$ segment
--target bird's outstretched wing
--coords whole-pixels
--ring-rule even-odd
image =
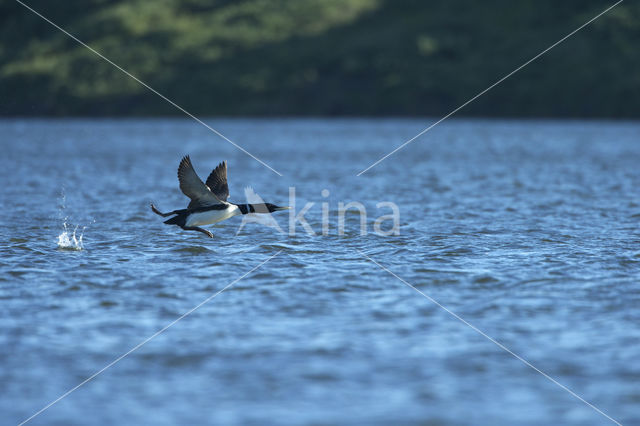
[[[181,191],[192,200],[187,207],[189,208],[203,207],[222,203],[209,189],[201,180],[195,171],[188,155],[181,160],[178,170],[178,177]]]
[[[223,161],[213,170],[209,176],[206,181],[206,185],[210,190],[219,199],[223,201],[227,200],[229,196],[229,190],[227,182],[227,166],[226,161]]]

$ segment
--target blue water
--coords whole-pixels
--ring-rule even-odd
[[[617,421],[627,424],[640,423],[640,124],[624,122],[448,120],[358,178],[354,175],[430,124],[431,120],[206,120],[209,124],[281,173],[281,177],[193,121],[185,120],[0,120],[2,225],[0,229],[0,421],[6,425],[23,421],[208,298],[207,303],[31,420],[30,424],[256,424],[532,424],[613,424],[610,420],[446,311],[445,307]],[[187,206],[177,186],[176,166],[189,153],[201,178],[223,159],[228,160],[231,200],[244,203],[244,186],[251,186],[266,202],[288,205],[290,187],[296,188],[296,213],[313,201],[305,217],[315,236],[298,225],[290,236],[287,211],[272,215],[286,233],[252,222],[239,231],[240,217],[209,227],[215,238],[165,225],[147,207],[152,200],[164,211]],[[399,235],[382,236],[374,232],[374,221],[391,210],[375,206],[384,200],[400,206]],[[347,212],[344,235],[338,235],[338,203],[361,202],[367,210],[366,235],[361,234],[356,210]],[[217,296],[210,297],[272,256],[267,262]],[[328,235],[322,235],[323,203],[328,203]],[[363,256],[367,256],[401,278],[406,284]]]

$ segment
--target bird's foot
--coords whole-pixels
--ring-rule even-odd
[[[199,227],[192,226],[188,227],[189,226],[184,226],[183,229],[186,230],[191,230],[200,232],[206,235],[211,238],[214,238],[213,234],[209,231]]]
[[[155,213],[159,215],[164,217],[164,214],[157,209],[153,203],[150,203],[151,210]]]
[[[166,213],[163,213],[157,209],[153,203],[151,203],[150,206],[152,211],[158,215],[165,217],[171,216],[177,214],[175,211],[170,212]]]

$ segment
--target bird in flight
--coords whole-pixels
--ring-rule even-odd
[[[174,216],[163,223],[170,225],[176,225],[185,230],[191,230],[200,232],[212,238],[213,234],[209,231],[199,227],[204,225],[213,224],[237,215],[244,215],[252,213],[271,213],[275,211],[286,210],[291,207],[281,207],[269,203],[247,204],[235,204],[227,201],[229,194],[227,179],[227,165],[225,160],[219,164],[210,174],[205,183],[200,179],[194,169],[188,154],[181,161],[178,168],[178,178],[181,191],[191,200],[186,209],[175,210],[167,213],[161,213],[152,202],[151,207],[153,212],[163,217]]]

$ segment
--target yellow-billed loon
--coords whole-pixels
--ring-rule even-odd
[[[270,213],[276,211],[289,209],[291,207],[280,207],[269,203],[251,204],[236,204],[228,202],[229,192],[227,181],[227,165],[225,160],[219,164],[210,174],[205,183],[200,179],[194,169],[188,154],[182,159],[178,168],[178,176],[180,189],[191,200],[186,209],[177,210],[167,213],[160,212],[152,203],[151,208],[154,213],[164,217],[176,215],[163,223],[178,226],[185,230],[193,230],[203,233],[212,238],[213,234],[207,230],[200,228],[199,226],[216,223],[237,215],[253,213]]]

